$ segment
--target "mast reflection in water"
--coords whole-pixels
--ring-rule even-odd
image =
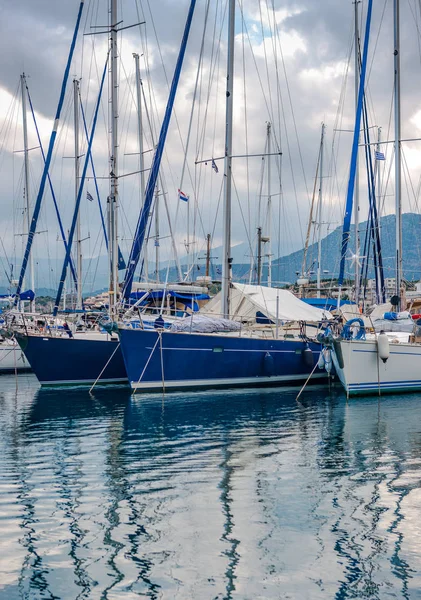
[[[0,598],[126,598],[239,598],[414,598],[420,596],[421,524],[421,404],[418,396],[357,399],[347,404],[340,391],[330,393],[313,388],[295,402],[296,390],[206,392],[132,398],[126,389],[101,390],[93,397],[82,391],[39,391],[34,377],[20,377],[17,393],[13,376],[0,378],[1,482]]]

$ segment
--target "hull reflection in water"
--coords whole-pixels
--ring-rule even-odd
[[[0,598],[144,598],[169,600],[191,598],[371,598],[416,598],[421,588],[419,534],[421,463],[421,405],[417,397],[365,398],[347,405],[342,395],[328,395],[319,387],[303,394],[296,404],[296,390],[246,390],[130,397],[130,390],[102,388],[93,397],[77,390],[37,390],[34,376],[23,376],[15,393],[15,377],[3,377],[0,401],[0,448],[2,531],[0,542]]]

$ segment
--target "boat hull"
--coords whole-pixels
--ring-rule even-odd
[[[197,388],[268,386],[305,382],[312,369],[305,361],[304,351],[309,346],[313,354],[313,362],[317,361],[320,351],[320,345],[313,343],[307,344],[300,340],[268,340],[253,338],[212,334],[206,335],[201,334],[175,333],[164,331],[160,334],[156,331],[124,329],[119,330],[122,352],[130,385],[136,391],[161,391],[166,388],[175,390]],[[326,377],[326,372],[316,372],[313,378],[318,379]]]
[[[17,372],[19,373],[31,371],[31,367],[24,354],[18,344],[13,340],[6,340],[0,343],[0,374],[5,374]]]
[[[377,350],[377,342],[373,340],[353,340],[349,341],[341,340],[332,349],[332,359],[339,379],[348,395],[355,395],[378,394],[417,391],[421,390],[421,345],[401,343],[397,344],[390,343],[390,354],[388,359],[385,363],[379,358]],[[342,362],[338,354],[339,350],[342,354]],[[343,361],[343,367],[340,366]]]
[[[42,386],[90,386],[100,377],[97,384],[127,384],[127,377],[121,351],[116,340],[102,338],[94,339],[88,339],[81,336],[72,339],[64,337],[44,337],[37,335],[26,335],[17,333],[16,337],[19,344],[39,381]]]

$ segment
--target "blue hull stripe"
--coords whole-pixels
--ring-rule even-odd
[[[421,353],[406,352],[398,351],[392,351],[391,350],[390,355],[407,355],[417,357],[421,357]],[[377,350],[361,350],[353,349],[352,352],[361,353],[368,353],[377,354]]]
[[[382,392],[387,393],[399,393],[405,391],[414,391],[421,390],[421,380],[401,380],[403,381],[389,382],[374,382],[359,384],[350,384],[348,387],[348,393],[351,395],[358,395]]]

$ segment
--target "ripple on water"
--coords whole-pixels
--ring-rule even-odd
[[[78,390],[39,391],[32,375],[20,378],[17,392],[13,376],[0,379],[0,525],[0,598],[181,598],[321,598],[421,598],[420,556],[421,462],[421,406],[418,396],[358,399],[346,403],[340,391],[311,388],[296,403],[296,390],[247,390],[132,397],[125,389],[98,390],[93,397]]]

